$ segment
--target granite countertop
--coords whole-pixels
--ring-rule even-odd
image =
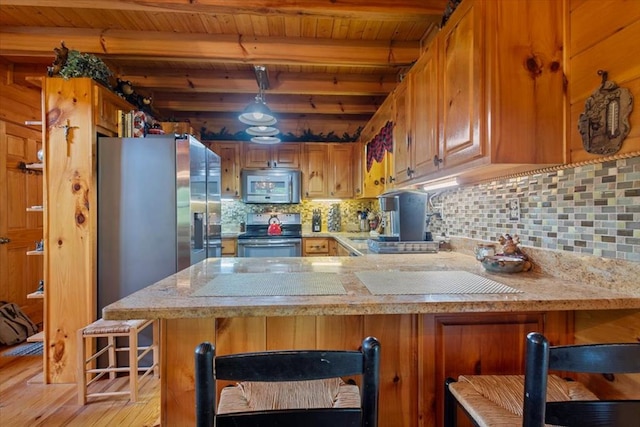
[[[433,254],[369,255],[360,257],[254,258],[210,258],[156,283],[106,307],[103,311],[104,319],[236,317],[260,316],[328,315],[431,313],[495,312],[611,309],[640,309],[640,292],[638,288],[616,290],[606,283],[601,286],[587,285],[580,276],[571,281],[536,272],[510,274],[497,274],[485,272],[473,256],[456,252],[441,252]],[[444,293],[383,295],[372,293],[359,277],[368,272],[380,272],[379,277],[392,277],[387,286],[393,287],[402,282],[394,278],[405,272],[431,272],[435,271],[461,272],[461,276],[470,273],[511,287],[519,293]],[[327,272],[337,279],[345,291],[343,295],[235,296],[200,296],[215,278],[222,275],[244,275],[243,284],[261,286],[256,280],[257,273],[271,274],[306,273],[310,276],[327,277]]]

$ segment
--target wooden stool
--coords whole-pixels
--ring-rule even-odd
[[[158,320],[142,320],[110,321],[99,319],[91,324],[77,331],[78,355],[78,370],[77,374],[78,394],[78,401],[80,405],[86,404],[88,398],[102,396],[110,396],[129,395],[131,402],[136,402],[138,393],[138,382],[150,373],[158,376],[159,360],[158,341],[159,333]],[[129,391],[87,393],[88,387],[107,373],[110,379],[115,379],[118,372],[129,372]],[[151,325],[153,331],[153,340],[151,345],[140,347],[138,343],[139,333]],[[93,348],[93,338],[107,337],[107,344],[87,357],[87,348]],[[117,357],[117,352],[128,352],[129,356],[128,366],[118,368]],[[104,368],[95,368],[96,359],[106,352],[108,356],[108,366]],[[140,360],[151,351],[153,352],[153,363],[149,366],[139,366]],[[128,347],[117,347],[117,337],[128,337]]]

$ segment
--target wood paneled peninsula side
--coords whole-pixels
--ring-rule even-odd
[[[509,275],[487,274],[473,256],[454,252],[441,252],[436,254],[370,255],[359,257],[281,258],[210,258],[104,308],[103,315],[106,319],[161,318],[161,381],[162,425],[193,425],[194,409],[193,356],[196,345],[205,340],[216,344],[218,354],[269,349],[312,348],[357,348],[364,335],[375,335],[382,343],[380,426],[440,426],[443,379],[461,373],[514,373],[522,371],[524,335],[531,330],[543,331],[556,344],[572,341],[573,312],[577,310],[607,310],[640,309],[640,292],[623,292],[585,284],[578,278],[573,282],[531,272]],[[495,294],[373,294],[361,279],[365,277],[384,278],[389,291],[407,285],[406,273],[444,272],[451,279],[451,290],[469,273],[507,285],[519,292]],[[259,294],[269,285],[267,278],[277,274],[277,285],[294,276],[317,279],[344,289],[344,293],[331,295],[286,296],[212,296],[212,283],[240,283]]]

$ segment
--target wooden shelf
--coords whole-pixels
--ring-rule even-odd
[[[44,297],[44,292],[43,292],[35,291],[37,292],[33,292],[27,295],[27,299],[43,299]]]
[[[26,342],[44,342],[44,331],[41,331],[27,338]]]
[[[43,163],[30,163],[32,164],[27,164],[25,165],[27,169],[42,170],[44,166]]]
[[[44,253],[44,251],[40,251],[32,250],[33,251],[29,251],[25,254],[30,255],[43,255]]]
[[[31,206],[26,209],[27,212],[43,212],[43,206]]]

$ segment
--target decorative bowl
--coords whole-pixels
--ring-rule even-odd
[[[529,261],[519,257],[515,257],[500,255],[496,255],[494,256],[489,256],[484,258],[481,262],[486,271],[501,273],[516,273],[524,271],[529,265]]]

